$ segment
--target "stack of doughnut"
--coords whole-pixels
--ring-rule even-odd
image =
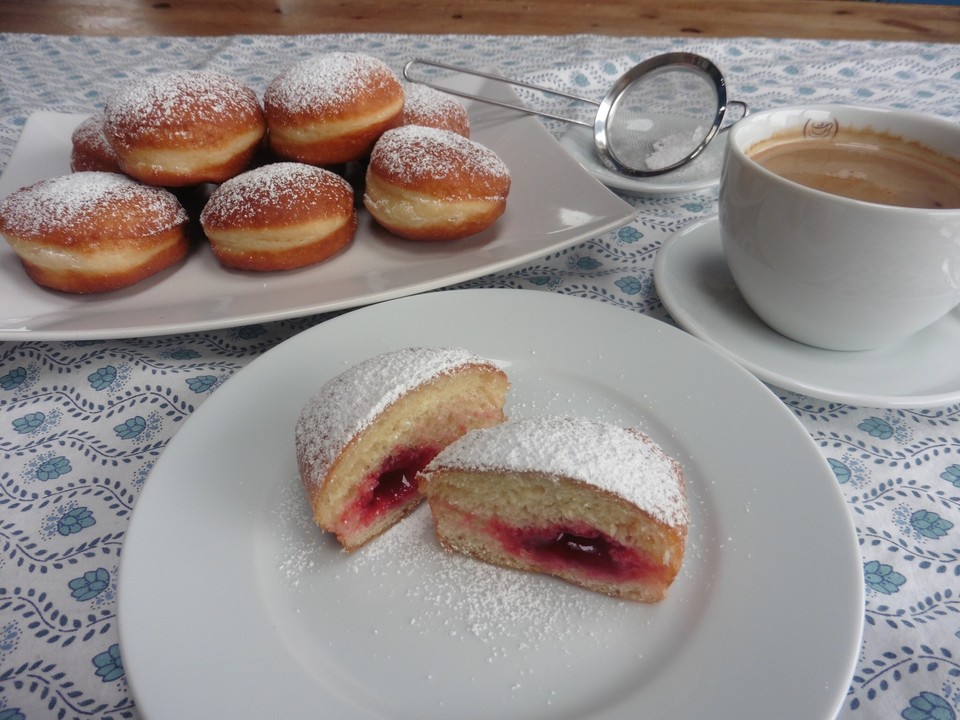
[[[200,69],[162,73],[126,84],[107,97],[103,110],[81,123],[71,135],[70,174],[48,183],[22,188],[0,201],[0,230],[34,282],[47,288],[68,292],[98,292],[125,287],[184,259],[187,246],[178,242],[176,253],[169,246],[172,217],[187,213],[223,267],[251,271],[291,270],[324,262],[349,247],[355,235],[360,191],[343,178],[352,176],[370,183],[363,202],[376,222],[392,234],[412,240],[451,240],[484,231],[504,212],[510,173],[493,152],[469,139],[469,118],[460,102],[423,86],[405,86],[384,62],[362,53],[337,52],[304,59],[289,66],[267,84],[262,103],[253,89],[224,74]],[[150,203],[128,200],[103,213],[101,191],[105,186],[152,198]],[[164,206],[153,222],[145,222],[160,195]],[[138,252],[116,253],[108,249],[126,242]],[[43,198],[55,189],[56,201]]]

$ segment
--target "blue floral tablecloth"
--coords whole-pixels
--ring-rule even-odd
[[[0,343],[0,720],[138,717],[125,677],[117,624],[118,565],[131,512],[157,458],[191,413],[236,371],[269,348],[325,318],[308,318],[207,332],[112,341]],[[415,55],[476,67],[495,66],[514,78],[600,97],[620,72],[650,55],[680,49],[710,56],[726,74],[731,96],[745,100],[755,109],[798,102],[845,101],[914,109],[960,121],[960,45],[732,38],[728,39],[346,35],[307,37],[93,38],[0,34],[0,169],[6,164],[28,116],[35,111],[92,112],[121,80],[173,68],[213,68],[235,75],[262,92],[269,79],[295,59],[328,50],[354,50],[376,55],[398,69]],[[954,720],[960,708],[960,405],[931,409],[892,410],[837,404],[773,388],[813,437],[832,467],[856,525],[866,583],[865,630],[859,659],[840,716],[855,719]],[[651,269],[659,247],[670,234],[717,211],[714,190],[677,196],[630,200],[640,211],[631,224],[534,263],[464,284],[469,287],[515,287],[588,296],[671,322],[656,293]]]

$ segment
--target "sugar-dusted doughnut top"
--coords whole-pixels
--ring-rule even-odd
[[[404,105],[400,125],[414,125],[449,130],[465,137],[470,137],[470,128],[469,117],[463,104],[453,96],[425,85],[411,84],[405,87]]]
[[[0,201],[0,232],[53,245],[71,246],[126,238],[155,236],[187,222],[187,214],[175,196],[165,189],[146,186],[122,174],[91,171],[84,171],[42,181],[17,191]]]
[[[442,468],[503,472],[534,472],[556,477],[572,478],[623,498],[661,522],[673,527],[685,526],[689,520],[681,469],[652,439],[635,429],[624,428],[600,421],[574,417],[543,417],[511,420],[493,427],[472,431],[440,452],[424,471],[425,475]]]
[[[295,428],[295,439],[298,455],[316,467],[329,467],[353,437],[367,428],[390,406],[407,393],[442,376],[469,366],[491,366],[491,362],[462,348],[423,347],[402,349],[376,356],[354,365],[328,382],[308,400],[301,412]],[[322,479],[322,474],[316,472],[315,477]]]
[[[282,225],[291,225],[329,217],[350,216],[353,212],[354,189],[345,179],[330,171],[302,163],[280,162],[250,170],[226,181],[215,190],[202,211],[200,219],[203,226],[221,229],[259,229]]]
[[[321,116],[328,120],[338,120],[350,117],[403,99],[403,87],[396,75],[383,61],[363,53],[337,52],[307,58],[291,65],[271,81],[264,94],[264,106],[268,117],[296,118]]]
[[[474,141],[450,131],[413,125],[407,125],[387,131],[378,140],[371,155],[369,167],[370,171],[389,183],[403,188],[415,190],[440,198],[453,200],[464,199],[502,198],[507,195],[510,185],[510,172],[506,165],[494,151]]]
[[[198,146],[219,145],[225,137],[237,132],[266,127],[262,109],[254,91],[236,79],[218,72],[201,70],[197,71],[176,71],[140,79],[127,84],[107,98],[104,109],[104,133],[116,150],[142,145],[149,147],[185,146],[185,150]]]

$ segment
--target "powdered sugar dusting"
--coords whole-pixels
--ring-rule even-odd
[[[240,81],[224,74],[212,71],[175,71],[130,82],[107,99],[104,109],[106,135],[114,142],[119,138],[132,139],[149,136],[159,129],[180,133],[197,124],[221,124],[224,117],[238,115],[245,118],[262,118],[262,112],[256,94]]]
[[[95,171],[83,171],[42,181],[17,191],[0,201],[0,230],[28,237],[38,237],[79,227],[97,227],[99,218],[106,214],[116,214],[116,203],[136,201],[139,212],[130,214],[128,229],[131,235],[150,235],[162,232],[188,220],[186,212],[172,193],[161,188],[149,187],[121,174]]]
[[[292,112],[305,112],[347,107],[360,98],[374,96],[389,89],[403,89],[399,81],[391,69],[379,59],[361,53],[339,52],[312,57],[291,65],[270,83],[264,95],[264,103],[267,108],[276,107]]]
[[[72,163],[78,159],[86,164],[97,160],[101,166],[95,169],[108,170],[103,164],[109,164],[109,169],[118,169],[116,154],[110,145],[103,131],[104,116],[100,113],[91,116],[85,120],[72,132],[71,139],[73,150]],[[72,169],[79,170],[93,168],[72,167]],[[85,157],[84,154],[91,154],[93,157]],[[82,156],[77,157],[78,151]]]
[[[404,589],[404,594],[421,611],[410,622],[422,625],[425,633],[431,630],[454,633],[462,631],[491,645],[492,657],[506,653],[507,647],[494,645],[512,638],[521,647],[536,647],[547,634],[554,638],[577,632],[589,607],[602,613],[603,604],[544,576],[508,570],[479,561],[461,554],[445,552],[436,541],[429,509],[425,506],[370,544],[352,562],[354,573],[380,572],[386,575],[430,571],[430,583],[415,583]],[[464,623],[454,626],[448,621],[452,611]]]
[[[686,525],[687,521],[687,506],[677,464],[646,436],[635,431],[599,421],[574,417],[555,416],[542,418],[527,418],[509,421],[493,427],[472,431],[440,452],[424,471],[428,476],[431,471],[444,467],[498,471],[539,472],[554,476],[574,478],[619,495],[662,522],[674,526]]]
[[[343,200],[352,202],[353,192],[352,186],[342,177],[328,170],[297,162],[280,162],[249,170],[226,181],[217,188],[211,196],[200,216],[201,223],[230,219],[231,223],[239,223],[256,218],[260,213],[259,209],[265,204],[280,210],[287,210],[301,214],[312,208],[329,205],[330,201]]]
[[[396,177],[407,178],[427,177],[442,180],[458,175],[509,178],[509,169],[496,153],[483,145],[450,131],[415,125],[407,125],[387,131],[380,137],[371,154],[371,164],[382,168]]]
[[[370,425],[376,417],[403,395],[441,375],[471,364],[486,364],[490,362],[462,348],[406,348],[373,357],[354,366],[331,380],[308,400],[299,417],[295,430],[295,441],[299,456],[318,468],[328,467],[352,437]]]
[[[356,552],[347,555],[332,542],[327,546],[310,519],[310,510],[299,484],[291,483],[284,489],[278,512],[281,541],[275,567],[290,587],[309,593],[313,591],[312,583],[322,583],[325,594],[336,595],[340,593],[356,602],[364,602],[357,594],[374,593],[378,601],[403,614],[364,619],[369,624],[402,625],[414,636],[442,636],[455,641],[478,641],[486,648],[487,662],[510,658],[511,653],[539,650],[546,641],[563,645],[567,639],[581,641],[584,625],[602,626],[605,613],[630,607],[631,603],[588,593],[550,577],[510,570],[483,563],[461,554],[445,552],[436,540],[429,508],[425,505]],[[597,635],[597,644],[613,642],[616,637]],[[345,584],[339,591],[330,585]]]
[[[425,85],[412,84],[405,87],[404,109],[401,121],[401,125],[416,125],[446,129],[457,132],[465,137],[469,137],[469,120],[463,104],[450,95]]]

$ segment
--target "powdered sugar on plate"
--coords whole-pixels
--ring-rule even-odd
[[[388,615],[360,620],[359,625],[377,634],[399,624],[418,637],[440,635],[449,641],[482,643],[488,662],[538,648],[547,640],[563,645],[564,639],[583,633],[585,627],[592,627],[598,647],[615,640],[615,632],[601,630],[607,613],[638,610],[635,604],[587,592],[550,577],[504,569],[458,554],[444,551],[435,538],[430,510],[425,504],[394,527],[353,553],[347,553],[313,525],[302,489],[295,480],[284,489],[277,520],[282,542],[275,563],[281,578],[294,591],[300,590],[307,596],[321,584],[331,594],[330,583],[360,604],[360,594],[375,596],[378,603],[389,608]]]

